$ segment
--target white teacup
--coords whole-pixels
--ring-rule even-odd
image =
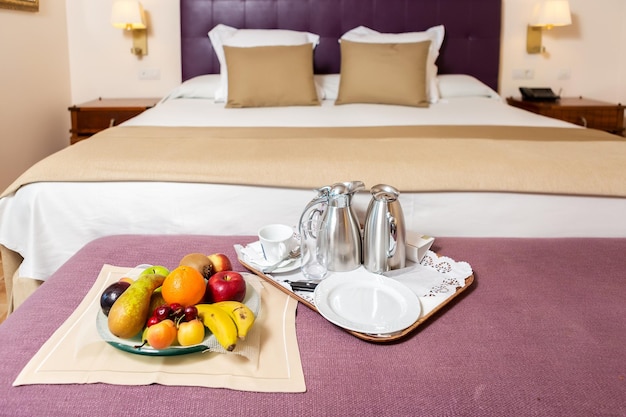
[[[258,235],[265,259],[269,262],[274,263],[286,258],[291,250],[294,248],[295,242],[293,229],[289,226],[281,224],[272,224],[263,227],[258,231]]]

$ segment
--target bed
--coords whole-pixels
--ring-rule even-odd
[[[399,343],[381,345],[361,340],[338,328],[304,305],[298,305],[295,327],[307,392],[254,392],[156,383],[138,386],[99,383],[33,384],[12,386],[22,369],[80,304],[106,262],[128,267],[154,258],[166,265],[175,264],[183,253],[201,248],[234,256],[233,243],[251,242],[255,236],[161,236],[157,245],[147,236],[128,235],[97,238],[78,252],[0,326],[0,415],[13,417],[50,416],[153,416],[173,411],[178,415],[263,416],[549,416],[622,416],[626,414],[625,376],[623,353],[626,342],[623,254],[626,249],[626,239],[583,239],[438,238],[433,249],[454,259],[470,261],[477,281],[455,301]],[[60,298],[64,299],[49,309],[40,307]],[[199,361],[211,364],[214,357],[208,356]],[[131,378],[116,372],[122,382]]]
[[[175,234],[250,235],[267,222],[294,224],[318,187],[340,181],[361,180],[369,187],[382,182],[398,187],[408,229],[433,236],[508,237],[626,237],[626,183],[626,142],[618,137],[508,107],[497,93],[500,41],[501,1],[492,0],[469,1],[369,0],[332,1],[181,0],[181,39],[183,82],[166,95],[158,106],[127,122],[63,150],[33,166],[5,191],[0,199],[0,244],[11,309],[16,307],[81,247],[98,237],[120,234]],[[229,97],[242,97],[244,108],[230,108],[216,98],[223,84],[215,41],[206,35],[219,27],[223,30],[279,28],[317,36],[313,57],[299,45],[287,46],[312,61],[315,75],[305,91],[308,100],[319,101],[319,105],[255,106],[261,84],[233,91],[255,65],[229,65]],[[417,32],[431,42],[406,42],[411,53],[420,57],[422,76],[417,102],[411,94],[411,104],[390,102],[376,104],[353,88],[348,95],[345,68],[363,69],[360,36],[368,39]],[[370,197],[367,191],[355,195],[357,214],[363,216]],[[223,48],[234,62],[250,62],[239,48]],[[342,63],[341,43],[357,57],[351,66]],[[284,48],[269,46],[262,51],[285,58]],[[437,56],[432,58],[432,47],[439,41]],[[397,43],[379,42],[374,49]],[[297,61],[298,74],[307,68]]]

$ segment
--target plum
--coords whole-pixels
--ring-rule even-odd
[[[124,281],[120,281],[112,284],[107,287],[103,292],[100,299],[100,305],[103,312],[107,317],[111,308],[114,303],[119,297],[130,285],[130,283]]]

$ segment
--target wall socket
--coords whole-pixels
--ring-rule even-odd
[[[152,69],[146,68],[148,69],[142,69],[138,71],[138,79],[141,80],[159,80],[160,78],[160,69],[156,68],[150,68]]]
[[[557,78],[559,80],[569,80],[571,77],[571,70],[567,68],[563,69],[561,69],[558,71]]]
[[[534,78],[534,70],[530,69],[514,69],[512,75],[514,80],[515,79],[524,79],[529,80]]]

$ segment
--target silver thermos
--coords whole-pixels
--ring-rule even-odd
[[[362,263],[362,239],[360,226],[351,203],[354,193],[364,188],[363,182],[359,181],[336,183],[330,186],[323,187],[318,190],[318,196],[308,204],[300,219],[312,218],[317,215],[321,217],[317,238],[317,252],[319,257],[324,259],[329,271],[343,272],[357,269]]]
[[[400,192],[390,185],[380,184],[371,188],[372,197],[367,210],[363,235],[363,264],[368,271],[380,274],[390,270],[404,268],[406,261],[405,236],[405,226],[403,212],[398,199]]]

